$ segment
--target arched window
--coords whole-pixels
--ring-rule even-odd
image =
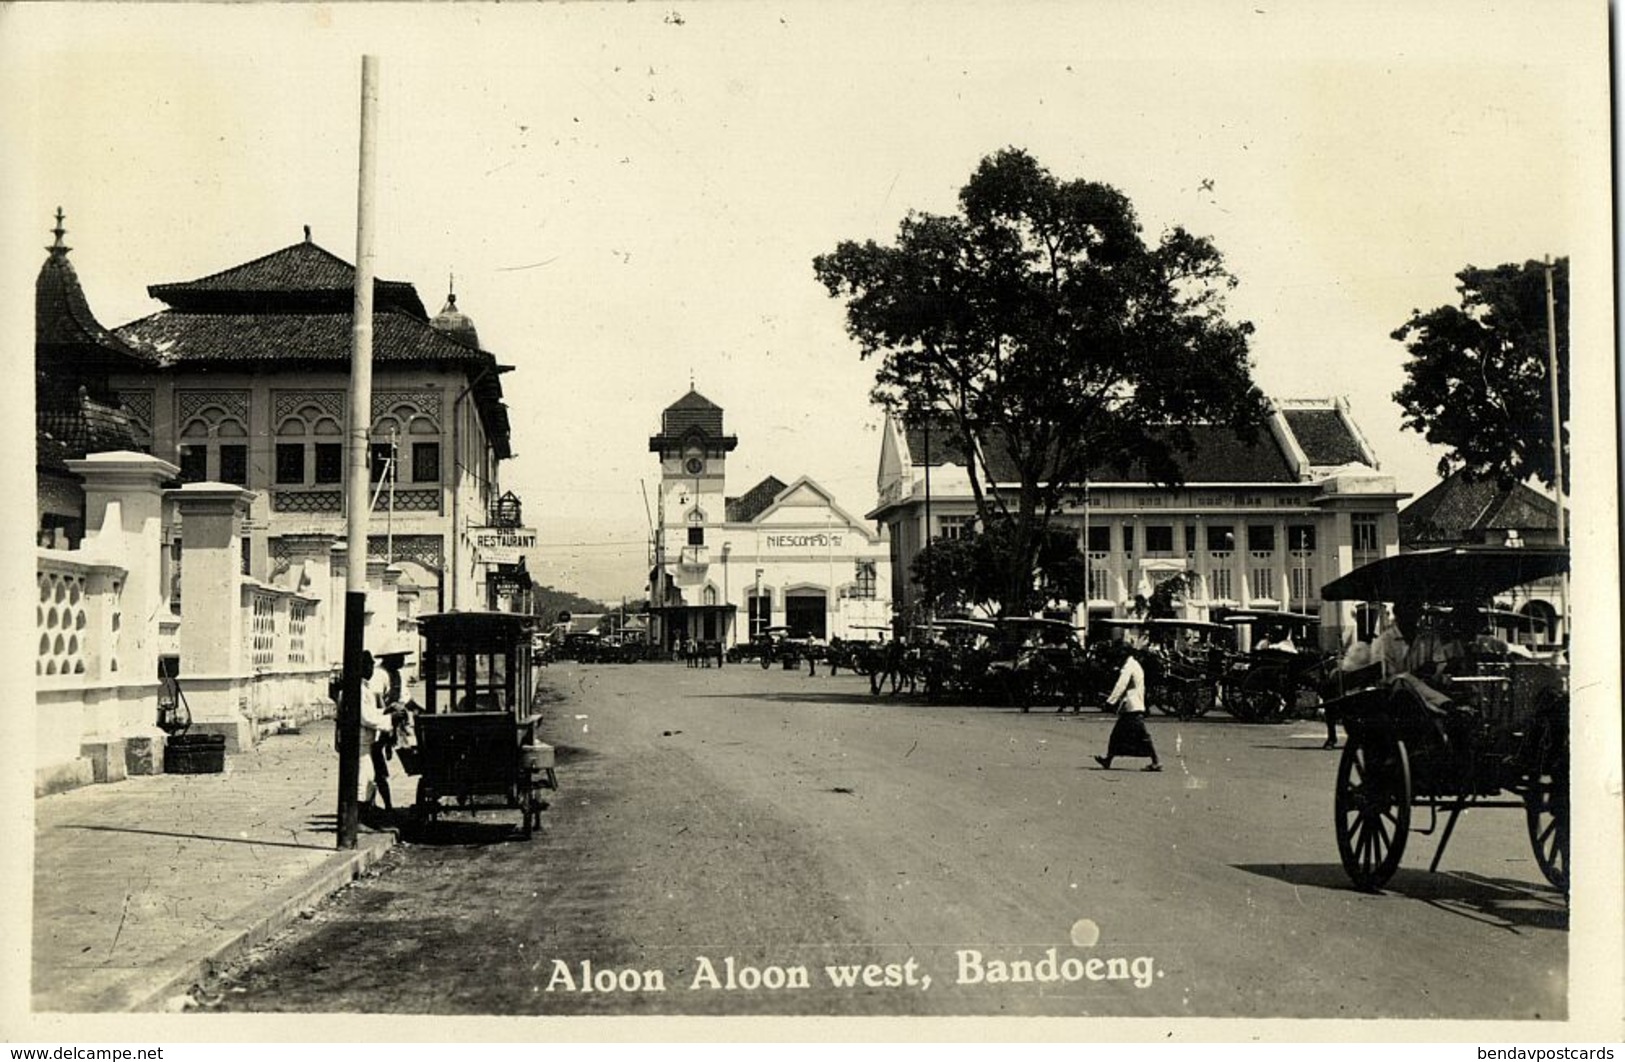
[[[186,481],[215,480],[246,487],[249,483],[247,431],[245,425],[246,401],[216,401],[213,396],[187,398],[183,411],[186,415],[181,429],[178,456],[182,479]]]
[[[705,513],[697,507],[690,510],[687,516],[688,530],[687,542],[691,546],[703,546],[705,542]]]
[[[275,462],[275,483],[279,485],[334,484],[343,481],[344,459],[342,424],[332,411],[336,401],[330,394],[313,397],[290,395],[279,397],[279,411],[286,410],[276,424]]]

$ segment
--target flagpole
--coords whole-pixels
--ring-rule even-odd
[[[374,250],[373,230],[376,135],[377,131],[377,56],[362,56],[356,260],[352,334],[351,374],[347,428],[348,440],[346,587],[344,618],[342,692],[339,709],[339,776],[337,845],[341,849],[357,848],[359,817],[358,798],[362,645],[364,636],[367,559],[367,532],[370,514],[368,489],[370,453]]]

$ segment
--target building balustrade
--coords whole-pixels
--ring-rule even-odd
[[[121,603],[125,568],[110,564],[80,561],[59,551],[40,550],[37,565],[37,636],[36,676],[41,678],[74,677],[85,683],[111,679],[119,671],[118,636],[122,623]]]

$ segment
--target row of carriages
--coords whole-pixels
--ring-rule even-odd
[[[1216,622],[1170,619],[1098,619],[1086,634],[1064,620],[1021,617],[998,619],[942,619],[917,629],[915,641],[856,642],[820,651],[837,666],[868,676],[874,695],[919,695],[928,699],[1010,704],[1021,710],[1103,708],[1127,654],[1130,635],[1144,637],[1148,704],[1165,714],[1194,719],[1220,709],[1236,719],[1251,722],[1278,722],[1317,714],[1320,682],[1335,658],[1316,650],[1318,618],[1272,610],[1232,610]]]

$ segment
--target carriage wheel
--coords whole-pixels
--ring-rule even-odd
[[[1215,686],[1198,685],[1191,686],[1190,695],[1189,712],[1192,717],[1201,717],[1207,715],[1214,707],[1218,698],[1218,692]]]
[[[1524,796],[1528,833],[1536,860],[1544,876],[1554,887],[1568,891],[1570,836],[1568,755],[1565,741],[1554,739],[1543,749]]]
[[[1407,840],[1411,814],[1411,774],[1404,742],[1384,734],[1361,733],[1350,736],[1339,763],[1335,797],[1337,841],[1342,864],[1354,884],[1362,890],[1377,891],[1388,881],[1399,866]]]
[[[1246,721],[1267,722],[1278,722],[1284,719],[1286,704],[1280,689],[1281,675],[1277,670],[1265,669],[1250,671],[1242,682],[1239,697]]]
[[[1184,717],[1181,692],[1174,684],[1163,682],[1149,683],[1145,692],[1146,702],[1155,707],[1159,714]]]

